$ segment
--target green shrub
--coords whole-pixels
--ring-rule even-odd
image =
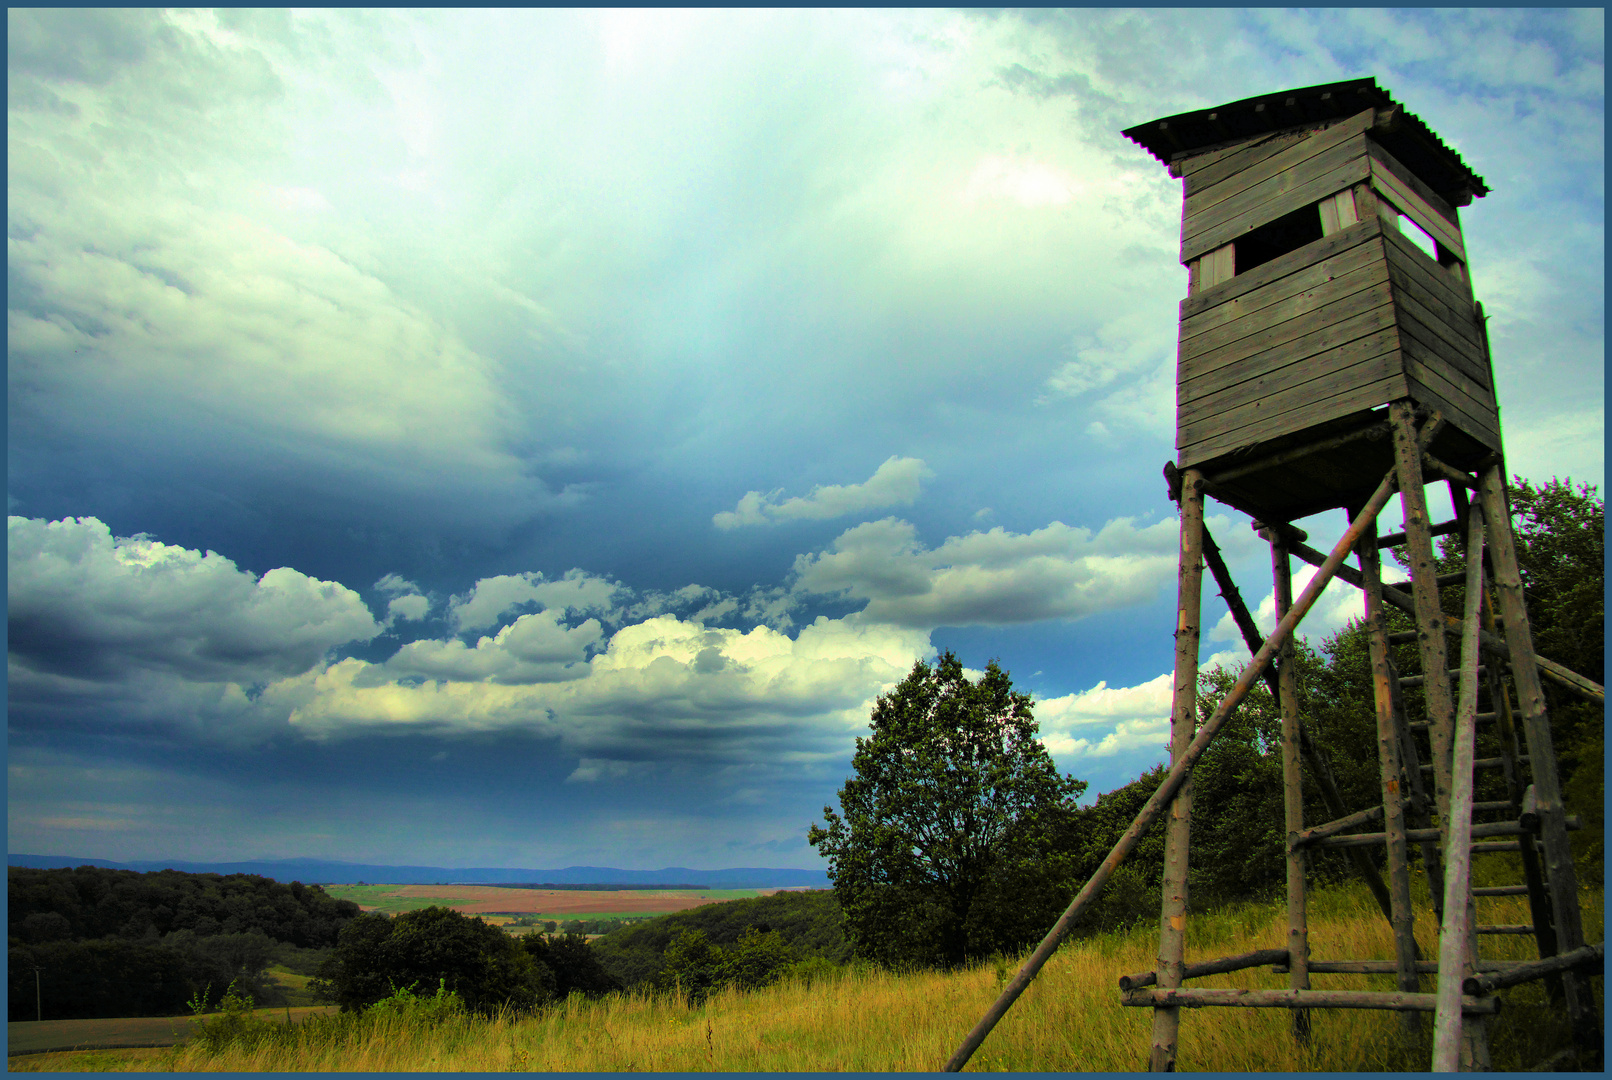
[[[224,995],[216,1015],[209,1017],[200,1016],[207,1006],[207,992],[203,991],[188,1003],[198,1016],[193,1041],[215,1054],[227,1046],[253,1047],[274,1036],[283,1025],[254,1014],[255,1003],[251,994],[238,990],[236,982],[231,982]]]
[[[378,1018],[392,1018],[405,1023],[434,1025],[466,1014],[465,1000],[456,992],[447,990],[445,979],[439,979],[438,990],[427,998],[414,993],[413,985],[403,988],[394,988],[390,995],[368,1006],[364,1015]]]

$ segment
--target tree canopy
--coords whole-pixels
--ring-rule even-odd
[[[437,986],[458,994],[472,1011],[489,1012],[505,1006],[526,1010],[553,998],[557,982],[552,970],[518,947],[515,940],[498,928],[445,907],[432,906],[389,918],[376,912],[362,915],[344,927],[333,953],[321,967],[316,990],[348,1011],[359,1010],[405,988],[422,994]]]
[[[257,875],[193,874],[170,870],[151,873],[85,866],[59,869],[8,868],[9,1015],[12,1020],[167,1015],[184,1012],[187,1002],[211,992],[215,1000],[232,981],[261,997],[260,976],[272,958],[288,949],[320,949],[333,945],[341,928],[360,914],[357,904],[332,898],[316,885],[285,884]]]
[[[875,702],[869,737],[857,739],[852,775],[839,793],[841,812],[825,806],[826,827],[811,826],[808,841],[826,857],[848,937],[858,955],[888,963],[954,965],[1004,947],[1000,926],[1021,921],[1027,905],[1012,886],[1013,881],[1033,882],[1045,876],[1048,842],[1060,820],[1072,816],[1085,783],[1060,774],[1038,738],[1030,696],[1013,691],[1009,676],[993,660],[978,681],[968,679],[957,656],[947,651],[932,667],[919,661],[904,682]]]

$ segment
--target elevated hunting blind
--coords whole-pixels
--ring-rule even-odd
[[[1257,97],[1143,123],[1124,132],[1184,181],[1180,260],[1189,270],[1188,296],[1180,303],[1175,461],[1164,467],[1172,498],[1180,505],[1181,553],[1170,771],[1125,835],[945,1067],[959,1070],[1049,957],[1148,826],[1168,814],[1157,970],[1120,978],[1121,1004],[1154,1009],[1151,1069],[1174,1069],[1180,1007],[1228,1005],[1292,1009],[1294,1037],[1308,1039],[1313,1008],[1392,1008],[1414,1029],[1420,1012],[1434,1013],[1433,1069],[1488,1068],[1485,1019],[1499,1009],[1498,989],[1545,978],[1552,1002],[1570,1018],[1579,1065],[1600,1068],[1601,1034],[1587,975],[1601,970],[1603,944],[1585,945],[1565,812],[1541,680],[1604,707],[1604,688],[1534,653],[1514,545],[1498,408],[1482,308],[1474,299],[1459,211],[1489,188],[1423,123],[1367,78]],[[1255,684],[1263,680],[1281,710],[1288,909],[1286,941],[1242,956],[1185,963],[1191,767]],[[1348,807],[1301,716],[1292,662],[1294,629],[1334,577],[1364,591],[1374,702],[1381,798],[1371,806]],[[1325,847],[1346,849],[1392,927],[1393,957],[1313,958],[1307,934],[1306,853]],[[1203,522],[1206,495],[1249,515],[1271,547],[1278,626],[1263,638]],[[1201,584],[1207,564],[1254,658],[1201,725],[1197,698]],[[1437,922],[1438,956],[1419,953],[1411,888],[1411,856],[1419,854]],[[1286,975],[1287,988],[1191,989],[1186,979],[1265,966]],[[1342,507],[1351,524],[1329,555],[1309,548],[1296,519]],[[1472,859],[1499,852],[1517,855],[1518,884],[1472,888]],[[1485,959],[1477,943],[1486,934],[1526,935],[1537,944],[1537,960]],[[1480,923],[1477,899],[1527,896],[1530,924]],[[1402,587],[1383,583],[1380,549],[1405,547],[1411,581]],[[1453,520],[1435,524],[1429,516],[1426,484],[1447,483]],[[1433,537],[1453,536],[1465,569],[1439,575]],[[1336,976],[1394,975],[1396,991],[1336,988]],[[1319,795],[1332,821],[1305,827],[1304,785]],[[1300,595],[1293,596],[1290,562],[1293,555],[1320,568]],[[1405,524],[1382,536],[1376,517],[1397,494]],[[1487,770],[1504,797],[1476,800],[1475,770]],[[1418,672],[1399,670],[1392,646],[1415,643]],[[1411,615],[1416,629],[1390,633],[1388,607]],[[1460,615],[1446,612],[1439,593],[1458,586]],[[1410,689],[1420,689],[1425,719],[1406,711]],[[1365,852],[1383,849],[1388,881]]]
[[[1180,261],[1189,268],[1189,295],[1180,306],[1177,415],[1178,469],[1196,468],[1288,519],[1365,500],[1392,461],[1387,442],[1358,445],[1378,420],[1369,410],[1403,399],[1439,409],[1446,422],[1431,449],[1441,459],[1462,469],[1501,449],[1498,412],[1481,314],[1474,303],[1458,209],[1488,192],[1486,184],[1424,125],[1366,79],[1253,99],[1139,125],[1124,133],[1166,162],[1185,187]]]

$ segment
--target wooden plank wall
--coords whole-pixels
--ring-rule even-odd
[[[1370,209],[1352,226],[1339,216],[1323,239],[1224,281],[1191,260],[1227,253],[1238,237],[1280,216],[1343,193],[1372,202],[1377,193],[1407,212],[1438,240],[1447,258],[1466,259],[1457,212],[1368,136],[1376,115],[1369,109],[1325,128],[1285,133],[1187,159],[1179,164],[1185,191],[1181,258],[1198,272],[1191,296],[1182,302],[1178,359],[1177,444],[1181,469],[1406,396],[1442,409],[1455,426],[1491,448],[1500,448],[1498,412],[1468,278],[1461,265],[1441,266]]]
[[[1501,450],[1497,404],[1470,288],[1465,279],[1447,272],[1396,230],[1386,228],[1384,235],[1387,262],[1406,373],[1411,381],[1411,397],[1442,408],[1451,423],[1493,450]]]
[[[1185,196],[1180,259],[1183,264],[1289,212],[1317,202],[1369,177],[1371,164],[1365,134],[1375,120],[1375,110],[1368,109],[1352,117],[1294,140],[1272,139],[1218,153],[1213,161],[1191,171],[1183,170]]]
[[[1178,358],[1177,456],[1182,467],[1402,397],[1409,392],[1395,319],[1392,279],[1380,222],[1373,217],[1183,301]]]

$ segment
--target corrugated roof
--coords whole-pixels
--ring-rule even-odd
[[[1344,118],[1369,107],[1397,109],[1397,121],[1389,131],[1375,130],[1372,136],[1407,167],[1454,206],[1468,203],[1463,193],[1482,198],[1490,189],[1425,123],[1397,103],[1370,77],[1268,94],[1149,121],[1125,130],[1124,134],[1167,164],[1175,159],[1266,134]]]

